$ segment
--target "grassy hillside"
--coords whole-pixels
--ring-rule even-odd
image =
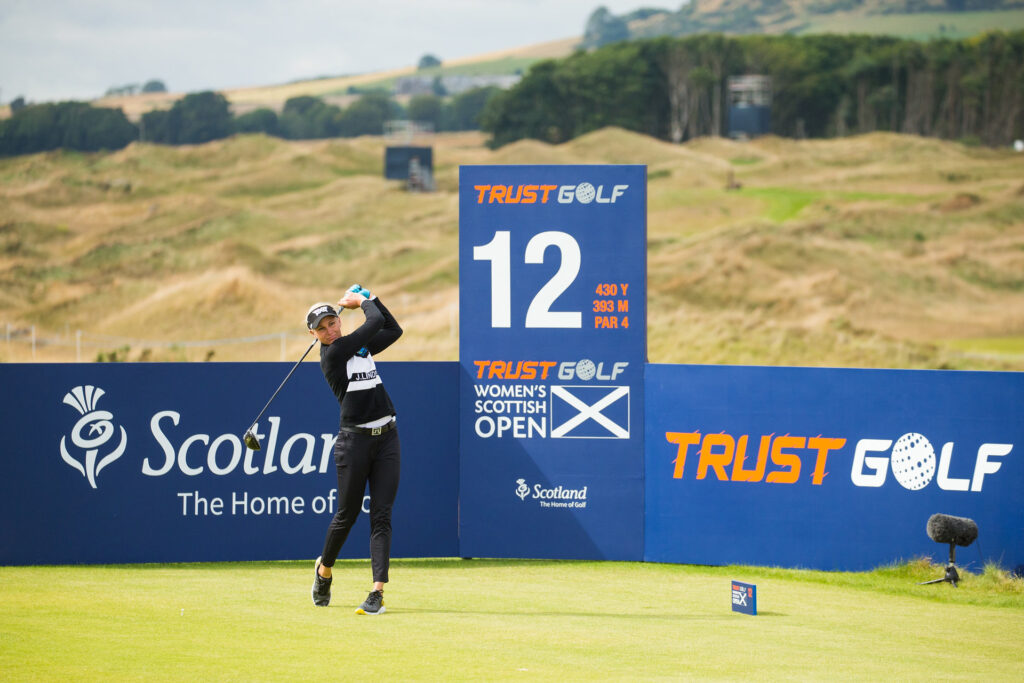
[[[958,40],[989,31],[1012,31],[1024,29],[1024,10],[1004,10],[1002,11],[944,12],[853,16],[841,13],[817,16],[809,19],[797,32],[803,34],[818,33],[887,35],[917,40],[944,39]]]
[[[30,325],[37,326],[36,361],[75,360],[75,330],[82,330],[82,360],[116,350],[131,360],[273,360],[297,358],[308,343],[300,319],[311,301],[335,298],[355,280],[376,290],[401,320],[408,336],[388,354],[390,359],[447,360],[457,359],[457,177],[460,163],[644,163],[649,168],[649,355],[652,362],[682,362],[1024,370],[1024,155],[887,133],[833,140],[799,141],[765,138],[746,143],[704,138],[677,146],[617,129],[606,129],[556,147],[527,140],[491,152],[477,133],[434,136],[437,193],[411,194],[382,178],[383,138],[291,142],[249,135],[194,147],[173,148],[136,144],[112,154],[54,153],[0,160],[0,361],[31,361]],[[203,341],[277,334],[264,342],[220,344]]]
[[[625,15],[633,39],[657,35],[689,35],[708,32],[781,34],[790,33],[871,33],[918,39],[926,39],[939,37],[960,38],[991,30],[1012,30],[1019,27],[1024,19],[1024,2],[1017,0],[990,3],[980,11],[949,11],[949,4],[944,0],[692,0],[674,11],[668,10],[657,12],[645,9]]]
[[[307,95],[329,98],[346,107],[354,97],[345,98],[350,88],[391,88],[397,78],[419,74],[414,65],[385,71],[329,77],[263,86],[229,89],[221,91],[231,104],[233,112],[237,115],[262,107],[280,110],[288,98]],[[533,63],[541,59],[560,58],[570,55],[579,38],[567,38],[549,42],[506,49],[463,58],[446,59],[441,67],[425,70],[427,75],[480,74],[509,74],[525,70]],[[128,96],[104,97],[94,102],[95,106],[121,108],[130,119],[136,120],[144,113],[153,109],[170,108],[176,100],[182,97],[183,93],[157,93]]]

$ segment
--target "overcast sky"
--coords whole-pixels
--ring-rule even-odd
[[[299,0],[273,2],[269,0],[0,0],[0,102],[6,103],[21,95],[31,102],[99,98],[110,87],[161,79],[172,92],[190,92],[282,83],[317,76],[351,74],[415,65],[425,53],[446,60],[582,35],[587,18],[600,5],[619,15],[643,6],[676,7],[682,2],[661,3],[632,0]]]

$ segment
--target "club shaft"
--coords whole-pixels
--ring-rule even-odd
[[[250,426],[250,430],[254,427],[259,420],[288,380],[312,349],[318,342],[318,340],[314,340],[299,360],[291,369],[279,386],[275,391],[266,404],[254,420]]]

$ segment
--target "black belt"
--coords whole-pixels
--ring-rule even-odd
[[[343,426],[340,427],[341,431],[353,433],[377,436],[390,431],[396,428],[396,420],[394,419],[386,424],[376,427]]]

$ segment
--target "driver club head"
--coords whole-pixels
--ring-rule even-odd
[[[250,449],[254,451],[259,451],[261,447],[258,440],[251,430],[248,430],[244,435],[243,439],[246,446]]]

